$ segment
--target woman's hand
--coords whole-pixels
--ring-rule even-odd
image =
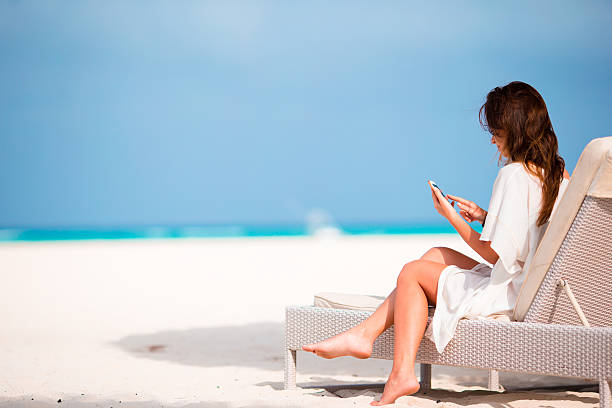
[[[453,215],[456,215],[456,212],[454,208],[454,201],[452,205],[448,199],[443,196],[439,189],[430,187],[432,191],[432,199],[435,207],[439,214],[448,219]]]
[[[486,217],[487,213],[486,211],[479,207],[473,202],[457,196],[453,196],[448,193],[447,197],[452,200],[456,202],[460,210],[460,215],[468,222],[479,221],[477,222],[483,223]]]

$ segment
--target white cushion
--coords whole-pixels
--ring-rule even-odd
[[[386,297],[382,296],[368,295],[350,294],[327,292],[316,293],[314,297],[314,306],[319,307],[356,310],[371,311],[375,311],[378,306],[384,301]]]
[[[374,312],[386,298],[385,296],[351,294],[327,292],[316,293],[314,297],[314,306],[317,307],[341,309],[345,309]],[[428,309],[428,316],[432,317],[435,311],[435,306],[429,304]],[[495,319],[499,317],[494,316],[490,319]]]
[[[593,139],[585,148],[577,164],[565,193],[558,204],[558,208],[551,218],[550,223],[541,240],[522,286],[515,306],[513,320],[523,321],[539,289],[542,282],[579,210],[586,195],[607,198],[612,197],[612,137]]]

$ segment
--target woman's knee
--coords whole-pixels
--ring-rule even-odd
[[[444,253],[449,251],[449,248],[445,247],[433,247],[428,250],[420,259],[422,260],[426,260],[435,262],[444,263]]]
[[[408,281],[417,281],[417,276],[419,265],[419,260],[415,260],[417,261],[412,261],[405,264],[399,274],[397,280],[398,285],[405,283]]]

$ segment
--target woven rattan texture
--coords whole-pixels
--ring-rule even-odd
[[[612,327],[612,199],[596,198],[587,196],[575,218],[530,308],[525,317],[525,322],[534,322],[582,325],[563,288],[556,284],[561,277],[568,282],[590,325]]]
[[[288,348],[300,349],[302,345],[320,341],[340,333],[364,321],[372,312],[343,309],[323,308],[306,306],[304,307],[288,307],[286,313],[286,343]],[[383,359],[393,359],[393,330],[391,327],[378,337],[373,347],[372,357]],[[433,316],[435,309],[429,308],[429,319]]]
[[[572,377],[593,378],[612,378],[612,328],[570,326],[520,322],[503,322],[480,320],[460,320],[455,335],[442,354],[438,354],[433,343],[424,337],[417,355],[417,362],[477,368],[485,368]],[[310,306],[291,306],[286,309],[286,349],[300,350],[302,345],[319,341],[344,331],[366,319],[372,313],[351,310],[319,308]],[[386,359],[393,359],[393,326],[376,340],[372,357]]]

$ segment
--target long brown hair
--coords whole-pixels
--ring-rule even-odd
[[[539,178],[542,188],[542,204],[537,222],[538,227],[544,224],[549,220],[563,177],[565,163],[558,153],[558,142],[543,98],[534,88],[524,82],[514,81],[502,87],[496,87],[488,93],[486,101],[479,110],[479,119],[482,126],[492,134],[497,130],[504,130],[507,136],[504,141],[509,161],[522,163],[528,172]]]

